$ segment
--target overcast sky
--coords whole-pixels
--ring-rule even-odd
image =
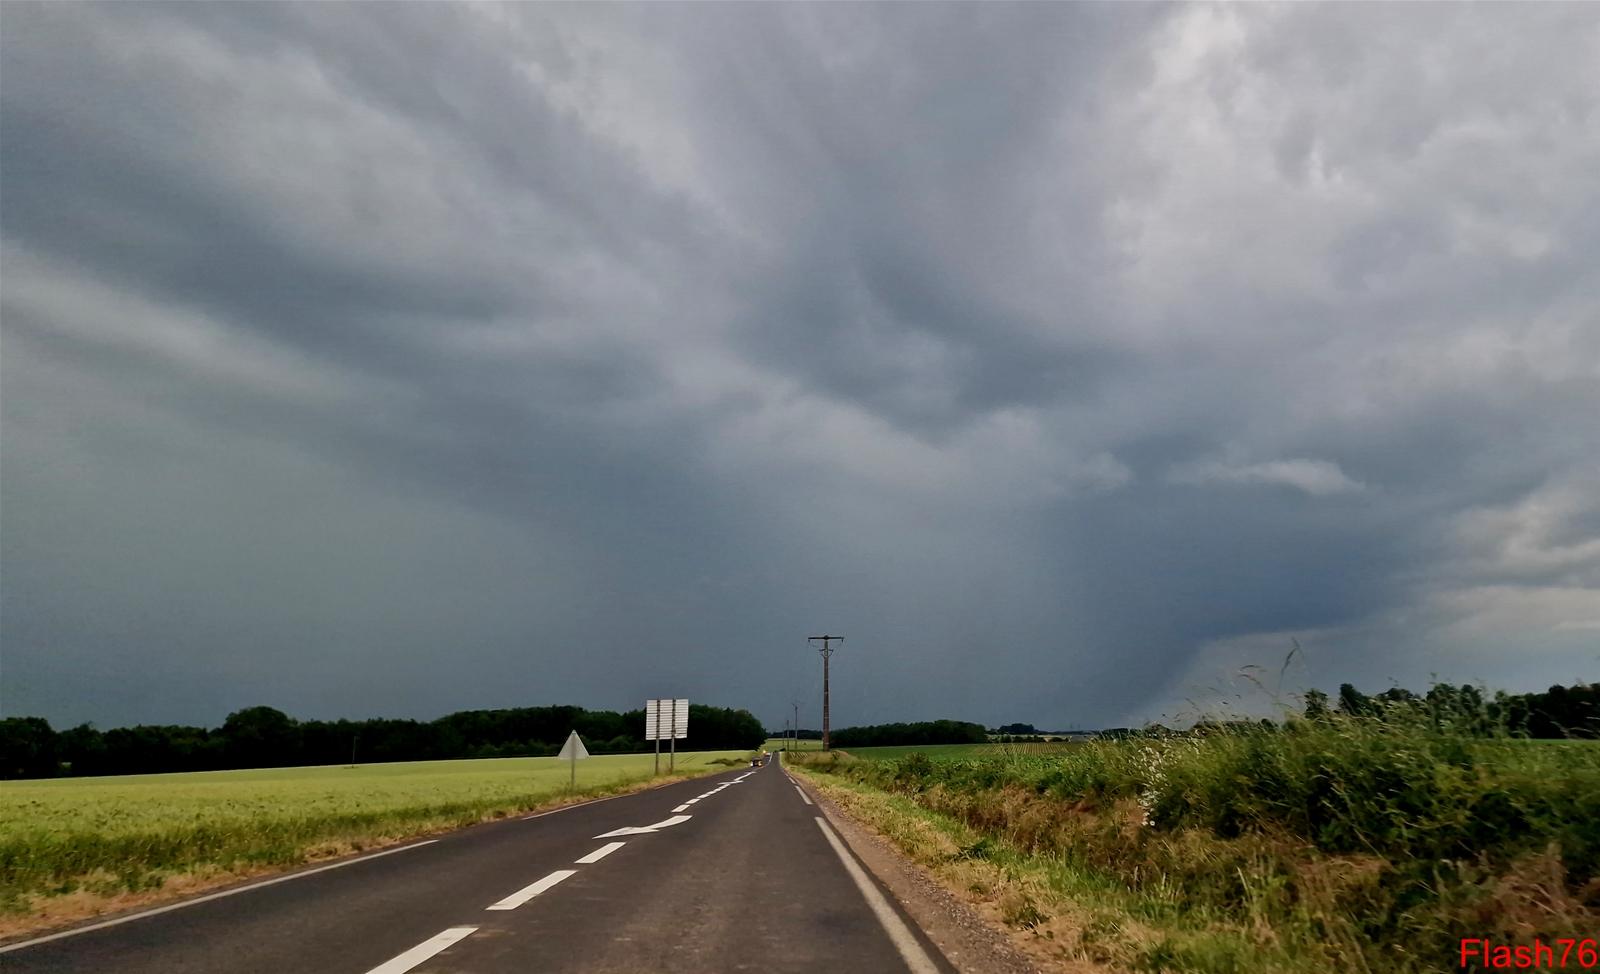
[[[835,724],[944,717],[1068,728],[1168,719],[1350,680],[1368,691],[1447,680],[1521,691],[1600,675],[1600,10],[1590,5],[434,6],[411,4],[7,4],[0,13],[0,392],[3,396],[0,711],[67,723],[207,723],[259,702],[300,717],[433,716],[459,709],[557,703],[628,709],[657,694],[749,709],[779,728],[798,699],[805,726],[820,724],[820,662],[806,635],[844,633],[833,671]]]

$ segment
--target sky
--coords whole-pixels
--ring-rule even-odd
[[[70,724],[201,723],[262,703],[303,718],[440,715],[454,710],[558,703],[624,709],[657,695],[750,709],[772,727],[820,725],[821,663],[808,635],[843,634],[832,668],[834,725],[941,717],[1062,729],[1272,711],[1309,687],[1424,688],[1434,680],[1521,692],[1600,676],[1600,10],[1590,5],[809,5],[7,4],[0,11],[0,712]]]

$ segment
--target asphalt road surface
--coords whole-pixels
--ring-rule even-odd
[[[950,972],[950,966],[880,885],[871,878],[776,762],[545,814],[478,826],[421,843],[148,912],[132,919],[0,949],[0,972],[117,972],[121,974],[408,974],[531,974],[535,972],[827,972]]]

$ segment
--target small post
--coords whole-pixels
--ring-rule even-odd
[[[670,706],[671,715],[669,719],[670,751],[669,749],[669,773],[675,772],[676,710],[676,698],[672,698],[671,708]]]

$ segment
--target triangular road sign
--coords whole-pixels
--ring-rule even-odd
[[[586,759],[590,756],[580,737],[574,729],[570,734],[558,755],[559,759],[572,761]]]

